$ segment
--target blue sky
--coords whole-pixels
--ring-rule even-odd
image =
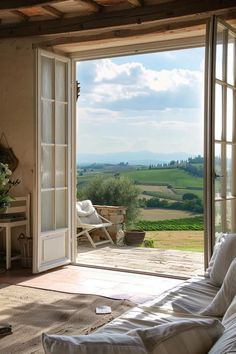
[[[188,152],[192,156],[203,152],[203,88],[204,48],[191,49],[174,51],[81,62],[77,64],[77,78],[81,85],[81,94],[77,105],[78,127],[77,135],[78,139],[78,153],[94,153],[98,154],[131,151],[141,151],[146,150],[158,153]]]

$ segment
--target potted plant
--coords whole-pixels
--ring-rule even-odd
[[[145,236],[146,232],[142,230],[138,229],[135,223],[136,218],[135,218],[131,221],[126,221],[125,226],[126,227],[124,240],[127,245],[139,245],[143,243]]]
[[[12,201],[12,197],[10,196],[10,192],[12,188],[19,184],[21,182],[17,179],[18,180],[10,180],[10,177],[12,174],[11,170],[9,169],[7,164],[4,164],[0,162],[0,210],[3,211],[9,206],[11,201]]]
[[[141,245],[144,240],[146,232],[141,230],[136,230],[133,229],[125,231],[125,243],[128,245]]]

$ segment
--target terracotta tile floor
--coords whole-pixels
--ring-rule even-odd
[[[167,290],[180,283],[183,280],[153,276],[130,273],[90,268],[69,265],[37,275],[32,275],[29,270],[17,269],[5,272],[0,274],[0,283],[6,283],[19,285],[64,292],[92,294],[119,299],[128,299],[136,303],[140,303],[153,298],[164,291]]]

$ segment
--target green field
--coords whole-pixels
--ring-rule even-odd
[[[121,175],[128,177],[134,181],[139,184],[143,184],[148,185],[146,184],[157,185],[170,185],[174,188],[180,188],[185,189],[190,187],[201,188],[203,187],[203,179],[199,177],[195,177],[191,175],[185,171],[177,168],[171,169],[165,169],[149,170],[149,169],[123,172]]]
[[[145,169],[139,170],[131,169],[130,171],[120,172],[120,176],[125,176],[131,179],[136,183],[139,184],[142,190],[149,190],[152,192],[158,192],[160,193],[167,192],[167,187],[165,190],[158,188],[154,188],[160,186],[171,186],[175,190],[177,187],[176,194],[178,194],[178,189],[183,190],[190,189],[194,193],[200,193],[203,186],[203,179],[200,177],[196,177],[191,175],[185,171],[177,168],[169,169],[166,168],[153,170]],[[103,178],[107,178],[112,176],[116,173],[115,169],[114,172],[92,172],[86,173],[82,176],[78,176],[78,185],[84,185],[97,176],[101,176]],[[168,192],[173,193],[170,188]],[[150,188],[147,188],[149,184]]]
[[[140,212],[138,218],[138,220],[155,221],[159,220],[174,219],[178,219],[189,218],[197,215],[195,214],[187,211],[177,210],[168,209],[156,208],[140,208]]]
[[[179,195],[181,196],[186,193],[193,193],[198,196],[198,197],[202,199],[203,197],[203,189],[196,189],[188,188],[190,189],[179,188],[175,189],[174,187],[173,192],[177,194],[175,195]]]
[[[154,243],[154,248],[169,250],[171,249],[176,250],[186,251],[199,252],[204,252],[204,235],[202,231],[150,231],[146,233],[145,240],[152,240]]]

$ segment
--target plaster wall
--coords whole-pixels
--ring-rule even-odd
[[[14,178],[19,178],[21,182],[15,189],[13,194],[17,196],[23,196],[29,193],[31,194],[31,212],[32,210],[34,191],[34,144],[35,130],[34,132],[35,107],[34,52],[32,48],[31,40],[13,39],[11,40],[1,40],[0,43],[0,135],[4,132],[10,146],[19,160],[19,164],[14,173]],[[15,235],[19,234],[19,230],[15,230],[15,234],[13,240],[13,248],[17,246]],[[0,235],[0,240],[4,239]]]

